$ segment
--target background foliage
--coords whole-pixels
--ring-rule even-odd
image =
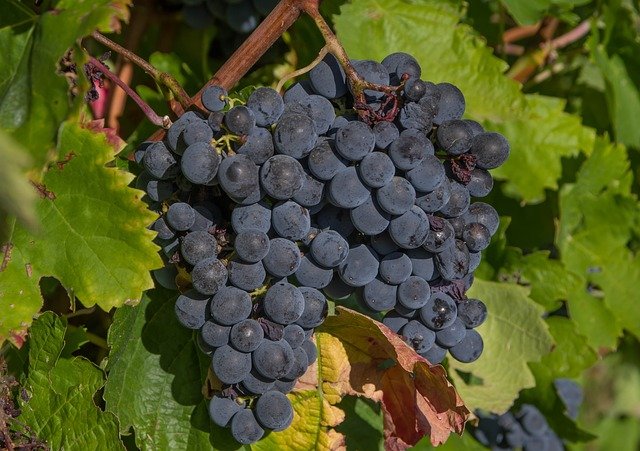
[[[640,278],[638,180],[640,135],[640,7],[637,0],[482,0],[465,2],[453,0],[325,0],[322,8],[352,58],[380,59],[395,50],[414,54],[423,66],[423,79],[454,82],[466,94],[467,116],[508,137],[512,147],[511,159],[493,174],[499,182],[489,201],[503,215],[499,234],[485,254],[472,293],[486,301],[491,313],[481,332],[487,344],[482,358],[471,364],[450,363],[445,368],[469,410],[502,411],[526,401],[537,405],[572,449],[637,449],[640,445],[640,315],[637,283]],[[129,159],[132,149],[154,131],[130,102],[120,112],[108,104],[106,122],[91,121],[94,112],[82,98],[88,84],[80,72],[76,77],[59,61],[71,47],[76,64],[105,50],[86,37],[96,28],[110,34],[162,70],[170,73],[191,93],[195,93],[223,61],[232,44],[218,38],[220,29],[193,30],[185,25],[178,14],[155,8],[153,3],[122,0],[79,1],[51,0],[35,11],[30,1],[7,0],[0,15],[0,240],[0,338],[3,356],[27,393],[20,398],[22,423],[54,449],[227,449],[235,447],[229,433],[209,423],[201,387],[208,367],[191,337],[174,319],[171,293],[154,287],[150,271],[162,266],[147,226],[153,219],[130,182]],[[352,449],[378,449],[395,425],[383,422],[378,392],[341,387],[337,356],[358,349],[358,340],[330,320],[318,335],[320,388],[295,393],[296,420],[291,430],[269,436],[253,448],[266,450],[289,443],[300,449],[332,447],[344,438]],[[270,51],[241,85],[275,85],[281,76],[310,62],[323,44],[310,21],[301,19]],[[565,416],[552,383],[556,377],[574,378],[585,385],[586,400],[577,423]],[[160,113],[168,113],[164,92],[137,69],[129,83]],[[466,432],[461,438],[452,436],[443,447],[453,449],[482,449]],[[380,373],[380,386],[404,376]],[[108,62],[115,70],[123,68],[121,59],[113,54]],[[425,438],[415,448],[430,448]]]

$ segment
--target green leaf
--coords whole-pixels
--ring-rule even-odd
[[[94,403],[94,396],[104,383],[104,375],[102,371],[84,358],[60,358],[63,349],[66,323],[51,313],[45,313],[32,325],[30,341],[28,377],[24,384],[29,396],[29,402],[22,401],[22,413],[19,420],[30,427],[37,437],[44,440],[54,449],[80,449],[103,450],[124,449],[119,437],[117,420],[114,415],[100,410]]]
[[[229,449],[236,448],[228,430],[216,427],[208,418],[206,403],[201,390],[208,366],[207,358],[200,352],[192,338],[192,332],[179,324],[174,313],[175,293],[159,290],[154,290],[147,293],[136,307],[125,306],[117,310],[109,332],[108,341],[111,351],[107,365],[109,375],[104,394],[107,410],[119,417],[121,434],[128,434],[131,427],[135,433],[136,444],[140,449],[205,450],[213,446],[217,449]]]
[[[522,94],[519,84],[505,76],[506,63],[495,57],[469,26],[460,24],[460,10],[445,2],[426,0],[418,4],[394,0],[357,0],[342,7],[342,13],[334,20],[340,38],[352,58],[367,58],[380,60],[392,52],[405,51],[415,56],[423,67],[423,78],[437,82],[446,81],[453,83],[461,89],[467,100],[467,116],[482,121],[488,128],[505,134],[511,144],[511,158],[493,173],[498,179],[505,179],[504,192],[510,196],[529,202],[541,202],[544,198],[546,188],[557,189],[557,181],[561,175],[561,157],[578,155],[582,151],[589,152],[593,144],[593,132],[581,125],[580,118],[564,112],[565,101],[555,98]]]
[[[74,0],[59,0],[53,9],[37,15],[17,0],[10,0],[3,3],[2,12],[3,16],[0,29],[0,79],[0,128],[11,131],[12,137],[30,151],[35,169],[56,156],[51,151],[55,144],[59,126],[68,116],[70,109],[67,80],[59,73],[58,63],[66,51],[80,39],[96,29],[113,31],[118,25],[118,20],[128,18],[128,0],[100,0],[81,2]]]
[[[589,0],[502,0],[509,12],[518,23],[523,24],[530,24],[542,19],[554,6],[561,11],[571,10],[575,7],[591,2]],[[560,12],[556,11],[556,15]]]
[[[34,228],[36,221],[34,207],[36,196],[24,173],[31,160],[25,150],[6,134],[0,131],[0,161],[4,162],[0,166],[0,242],[4,242],[8,229],[8,216],[16,216],[21,224],[27,227]]]
[[[592,55],[606,82],[606,97],[616,140],[629,146],[640,148],[640,128],[637,124],[640,116],[640,93],[630,77],[621,57],[617,55],[607,56],[604,46],[595,44],[592,50]]]
[[[586,336],[594,348],[603,347],[614,348],[623,327],[640,337],[640,312],[637,308],[639,298],[635,284],[640,276],[640,258],[631,251],[629,245],[635,238],[635,229],[640,219],[640,206],[635,196],[631,192],[632,175],[624,146],[610,144],[606,139],[599,139],[591,156],[584,163],[577,175],[576,183],[563,186],[560,195],[560,220],[557,239],[562,261],[566,268],[581,278],[581,283],[569,297],[569,310],[580,332]]]
[[[468,295],[482,300],[487,306],[489,314],[485,323],[477,329],[484,339],[484,352],[478,360],[472,363],[464,364],[449,358],[449,374],[470,410],[480,409],[495,412],[504,412],[512,405],[520,390],[535,386],[535,379],[527,364],[538,361],[551,350],[552,338],[545,323],[541,317],[543,309],[528,297],[529,289],[511,284],[503,284],[476,279]],[[465,373],[470,373],[476,382],[466,382]]]
[[[499,272],[499,279],[512,281],[530,287],[529,297],[541,305],[548,311],[553,311],[560,307],[562,300],[568,299],[569,295],[577,289],[581,281],[579,277],[569,272],[559,260],[549,259],[549,251],[541,251],[522,256],[522,250],[517,248],[509,248],[510,252]]]
[[[592,366],[597,360],[597,354],[589,347],[586,337],[577,333],[574,323],[569,319],[561,317],[551,317],[546,320],[555,343],[554,349],[539,362],[531,363],[530,366],[536,378],[536,387],[524,391],[521,395],[519,402],[535,404],[543,413],[555,430],[564,438],[574,441],[591,439],[595,437],[580,430],[571,419],[566,416],[563,402],[558,396],[554,386],[555,378],[579,378],[584,370]]]
[[[336,429],[345,436],[345,444],[348,449],[384,450],[383,441],[383,420],[381,410],[379,406],[366,399],[352,396],[346,396],[337,406],[345,412],[345,419]],[[451,435],[447,442],[453,439],[457,435]],[[429,442],[429,438],[425,436],[424,441]]]
[[[105,311],[124,304],[138,302],[143,291],[154,286],[149,271],[163,265],[151,240],[155,234],[145,228],[155,219],[141,200],[141,192],[126,186],[133,180],[130,174],[105,166],[113,157],[114,151],[104,134],[92,132],[67,122],[61,128],[58,152],[67,158],[49,169],[44,175],[36,210],[41,226],[39,231],[31,233],[17,224],[10,235],[4,264],[0,276],[0,309],[4,312],[0,319],[0,341],[4,340],[11,330],[27,327],[42,304],[38,283],[42,276],[55,276],[69,292],[81,299],[85,306],[98,305]]]

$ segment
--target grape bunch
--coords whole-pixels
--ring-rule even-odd
[[[278,2],[278,0],[165,0],[169,5],[180,7],[183,18],[188,25],[193,28],[205,28],[214,24],[219,21],[232,29],[235,33],[247,34],[254,30],[263,18],[268,15]]]
[[[381,62],[361,60],[351,62],[368,89],[358,89],[331,54],[310,71],[309,77],[290,87],[283,96],[271,88],[256,88],[244,103],[230,98],[223,88],[211,85],[203,92],[202,103],[208,112],[188,111],[171,125],[163,141],[143,143],[134,156],[144,169],[136,181],[160,216],[153,225],[168,265],[154,274],[159,284],[182,291],[174,306],[178,320],[186,327],[197,330],[200,348],[212,357],[211,370],[221,385],[209,404],[212,422],[230,429],[236,441],[246,444],[259,440],[266,431],[286,429],[293,419],[293,409],[286,395],[315,360],[317,351],[310,337],[327,315],[327,297],[337,301],[353,295],[369,313],[386,312],[383,322],[432,363],[440,363],[447,352],[464,363],[477,359],[484,345],[475,328],[486,319],[486,305],[465,295],[481,256],[498,226],[498,214],[487,204],[470,200],[488,195],[494,183],[488,171],[506,161],[510,146],[500,134],[485,132],[479,123],[461,119],[465,106],[464,96],[453,84],[424,82],[418,62],[406,53],[394,53]]]
[[[471,427],[472,435],[482,444],[496,450],[511,450],[522,449],[526,451],[561,451],[565,449],[562,441],[549,426],[545,417],[534,405],[524,403],[516,413],[508,412],[501,415],[489,414],[490,415],[480,414],[477,427]]]

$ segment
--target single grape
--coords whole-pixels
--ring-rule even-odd
[[[492,236],[497,232],[500,221],[499,216],[495,208],[488,204],[483,202],[475,202],[470,205],[463,217],[465,224],[478,223],[484,225]]]
[[[394,252],[387,255],[380,260],[379,270],[379,274],[382,280],[391,285],[398,285],[406,281],[411,276],[412,270],[412,266],[411,259],[405,254],[401,252]]]
[[[430,364],[434,365],[442,362],[446,356],[447,350],[434,343],[426,352],[420,353],[421,356],[428,360]]]
[[[455,86],[449,83],[440,83],[436,85],[440,96],[437,106],[437,113],[434,118],[434,122],[437,126],[447,121],[461,118],[464,112],[466,106],[464,97],[461,91]]]
[[[346,284],[338,277],[333,277],[332,281],[323,290],[328,297],[333,300],[338,300],[345,299],[351,295],[355,290],[355,288],[351,286]]]
[[[247,135],[251,133],[256,124],[255,118],[253,113],[250,109],[243,105],[238,105],[226,112],[224,120],[227,127],[231,133],[239,135]]]
[[[461,279],[467,275],[469,271],[469,251],[464,241],[456,240],[455,244],[446,248],[435,256],[436,267],[442,279],[449,281],[457,279]]]
[[[436,334],[423,325],[420,321],[412,320],[402,327],[401,334],[407,343],[415,349],[419,353],[427,352],[433,345],[436,338]]]
[[[253,161],[256,165],[261,165],[274,155],[275,149],[272,136],[269,130],[261,127],[255,127],[246,137],[241,146],[236,149],[236,153],[244,155]]]
[[[260,345],[252,354],[254,368],[263,376],[272,379],[278,379],[284,377],[290,371],[293,366],[295,358],[291,347],[285,340],[273,341],[267,339],[263,339]]]
[[[305,303],[303,295],[298,288],[293,285],[286,282],[278,282],[269,288],[263,300],[263,307],[266,315],[272,320],[280,324],[286,325],[293,323],[299,319],[304,310]]]
[[[253,370],[242,380],[241,384],[243,388],[251,394],[262,394],[268,392],[274,388],[274,379],[266,378],[258,373],[255,369],[251,369]]]
[[[295,273],[300,265],[301,259],[300,250],[294,242],[284,238],[275,238],[270,241],[270,248],[268,253],[262,261],[266,270],[272,275],[276,277],[287,277]]]
[[[406,308],[412,310],[416,310],[421,308],[429,302],[431,296],[430,291],[430,286],[426,280],[417,276],[410,276],[407,280],[401,283],[398,288],[397,298],[399,303]]]
[[[486,320],[487,314],[487,310],[486,306],[482,301],[475,299],[466,299],[459,302],[457,307],[458,311],[458,317],[463,323],[466,328],[475,328],[481,325]]]
[[[254,351],[260,345],[264,335],[262,327],[256,320],[250,319],[245,319],[235,324],[231,329],[229,339],[230,345],[240,352],[248,353]]]
[[[166,219],[167,223],[172,229],[180,231],[186,231],[195,223],[195,212],[189,204],[182,202],[177,202],[170,206],[166,214]]]
[[[305,340],[306,336],[304,330],[300,325],[296,324],[290,324],[284,327],[283,334],[283,339],[288,342],[290,346],[294,349],[299,348]]]
[[[412,275],[420,277],[428,281],[435,280],[439,275],[435,265],[435,262],[433,258],[433,254],[421,248],[413,249],[405,251],[411,260],[412,264]]]
[[[217,173],[221,160],[220,156],[216,152],[209,143],[199,142],[188,146],[183,154],[181,161],[181,167],[182,173],[186,179],[195,184],[200,184],[204,185],[209,183],[213,180]]]
[[[285,395],[277,391],[269,391],[258,398],[255,408],[255,415],[258,421],[263,427],[276,431],[281,431],[287,428],[291,423],[293,419],[293,409],[290,401]]]
[[[447,294],[440,292],[434,292],[431,296],[426,305],[420,309],[420,317],[423,323],[432,330],[439,330],[450,326],[456,320],[457,314],[457,307],[454,300]]]
[[[238,206],[231,212],[231,222],[233,230],[238,234],[244,231],[255,230],[265,233],[269,232],[271,225],[271,209],[267,206],[261,203],[258,203],[246,206]]]
[[[204,107],[208,110],[212,112],[217,112],[223,110],[226,105],[228,93],[223,87],[214,85],[210,85],[203,91],[201,99]]]
[[[392,161],[387,154],[380,152],[373,152],[368,154],[363,158],[358,167],[359,174],[363,182],[371,188],[380,188],[390,183],[394,176],[396,169]]]
[[[416,194],[415,190],[408,180],[402,177],[394,176],[388,184],[378,189],[376,193],[376,198],[381,208],[388,213],[395,215],[401,215],[409,211],[414,204],[416,198]]]
[[[387,229],[391,215],[381,208],[378,201],[374,197],[370,197],[367,201],[360,205],[350,211],[350,217],[353,224],[358,231],[366,235],[371,236],[379,234],[383,232]]]
[[[344,96],[347,92],[346,77],[344,71],[335,57],[331,54],[327,54],[320,63],[315,66],[309,73],[309,80],[314,91],[323,96],[329,99],[333,99]]]
[[[408,129],[401,132],[399,137],[389,145],[389,155],[398,169],[405,170],[409,170],[415,167],[428,155],[434,155],[434,150],[433,145],[429,139],[425,136],[424,132],[413,129]]]
[[[324,190],[325,184],[306,173],[303,174],[304,180],[302,187],[294,194],[293,199],[296,202],[301,206],[309,208],[321,205],[324,199]]]
[[[432,213],[436,212],[449,202],[451,195],[451,182],[445,177],[437,187],[432,191],[428,193],[417,193],[415,204],[427,213]]]
[[[314,147],[317,137],[314,122],[307,115],[301,114],[285,114],[276,125],[273,136],[276,149],[281,154],[287,155],[296,159],[300,159],[308,155]]]
[[[393,310],[390,310],[384,317],[382,321],[383,324],[391,329],[394,333],[399,333],[403,326],[409,322],[409,319],[402,316]]]
[[[488,247],[491,237],[489,230],[483,225],[479,223],[472,223],[465,226],[462,236],[470,252],[480,252]]]
[[[393,309],[396,303],[397,286],[388,284],[379,278],[377,277],[365,285],[361,295],[362,301],[366,307],[373,311],[381,312]]]
[[[399,137],[400,133],[396,125],[391,122],[382,121],[375,124],[372,129],[375,136],[375,148],[382,150],[387,150],[392,142],[396,140]]]
[[[448,247],[453,245],[455,240],[455,232],[453,227],[448,220],[437,217],[433,217],[430,221],[430,233],[423,245],[424,249],[432,253],[437,253],[441,252]]]
[[[192,329],[200,329],[205,323],[207,314],[206,314],[208,302],[210,298],[201,294],[194,290],[190,290],[177,297],[175,304],[175,313],[178,320],[183,326]]]
[[[197,231],[189,233],[182,238],[180,246],[181,255],[187,263],[194,265],[207,258],[215,258],[217,255],[217,241],[212,235],[204,231]]]
[[[340,171],[334,176],[329,185],[329,191],[330,201],[335,205],[344,209],[349,209],[354,208],[364,203],[370,196],[370,189],[363,183],[358,174],[356,167],[350,166]]]
[[[338,272],[343,281],[348,285],[355,287],[363,286],[375,279],[377,274],[379,265],[378,258],[375,252],[368,246],[362,244],[350,248],[348,257],[339,265]]]
[[[254,413],[251,409],[245,408],[235,414],[231,421],[231,432],[234,439],[241,444],[248,445],[256,442],[260,440],[264,434],[264,429],[259,424],[255,417]]]
[[[284,110],[284,101],[278,92],[271,88],[265,87],[259,87],[250,95],[247,101],[247,107],[252,111],[258,126],[265,127],[269,126],[277,122]]]
[[[304,298],[304,308],[302,314],[296,323],[302,327],[307,329],[320,326],[327,314],[328,308],[326,297],[319,291],[310,287],[298,287]]]
[[[413,249],[422,246],[426,240],[430,231],[429,228],[429,220],[425,212],[416,206],[413,206],[409,211],[391,220],[389,228],[389,233],[391,237],[397,245],[404,249]]]
[[[307,340],[302,344],[301,348],[306,352],[308,359],[309,365],[311,365],[317,358],[317,350],[316,346],[312,341],[308,340]]]
[[[179,173],[179,168],[176,160],[171,151],[167,148],[163,142],[155,142],[146,149],[142,161],[145,168],[154,178],[163,180],[175,177]]]
[[[418,131],[423,134],[429,133],[433,125],[433,113],[424,105],[419,103],[411,102],[406,104],[401,108],[397,117],[397,121],[403,129]]]
[[[214,395],[209,402],[209,407],[208,409],[211,420],[217,425],[221,427],[227,427],[235,414],[243,409],[243,405],[238,404],[236,401],[229,398],[218,395]]]
[[[347,167],[347,162],[336,151],[332,140],[322,140],[311,151],[307,160],[309,169],[312,175],[323,181],[329,181],[339,172]]]
[[[234,198],[243,199],[250,196],[259,188],[258,181],[258,174],[259,168],[247,155],[236,154],[222,160],[218,170],[218,178],[221,188],[230,196]]]
[[[334,122],[336,118],[334,107],[331,102],[322,96],[313,94],[300,99],[294,104],[288,104],[285,108],[285,115],[288,109],[290,111],[301,112],[313,121],[315,135],[321,135],[327,133]]]
[[[258,230],[249,230],[238,233],[234,242],[234,249],[239,257],[244,260],[251,263],[256,263],[262,260],[268,253],[270,244],[269,238],[265,233]]]
[[[287,155],[275,155],[266,161],[260,170],[260,183],[269,196],[279,200],[286,200],[291,198],[302,186],[304,182],[303,169],[299,162],[295,159]]]
[[[308,210],[300,205],[293,201],[288,201],[277,204],[272,211],[272,226],[275,231],[280,237],[289,239],[293,241],[302,239],[308,232],[310,228],[310,215]]]
[[[164,240],[169,240],[175,238],[175,233],[169,226],[165,218],[161,217],[152,224],[151,229],[158,233],[157,238]]]
[[[373,151],[375,143],[375,135],[369,126],[362,122],[357,121],[353,121],[348,123],[337,132],[336,136],[335,145],[338,152],[346,159],[352,161],[360,161],[368,154]]]
[[[466,334],[466,330],[465,326],[463,322],[460,318],[456,318],[454,322],[451,325],[436,332],[436,342],[441,346],[445,348],[450,348],[461,342],[464,338]]]
[[[295,276],[300,285],[305,287],[320,288],[326,287],[331,281],[333,277],[333,270],[323,267],[317,263],[315,261],[309,254],[302,256],[300,264],[295,274]]]
[[[440,209],[441,214],[448,218],[461,216],[468,210],[470,203],[470,195],[466,186],[455,181],[450,181],[450,196],[448,202],[443,206]]]
[[[226,345],[217,349],[214,353],[212,361],[212,369],[220,381],[226,384],[234,384],[242,381],[249,373],[252,367],[251,354],[238,351],[227,345]]]
[[[214,321],[222,325],[231,326],[249,317],[252,309],[252,305],[251,298],[247,292],[235,287],[227,286],[220,289],[212,299],[210,307],[210,312]]]
[[[217,348],[229,344],[229,335],[232,327],[227,326],[223,326],[211,320],[207,320],[200,330],[200,335],[205,343],[210,346]]]
[[[482,133],[473,137],[470,151],[476,158],[476,164],[478,168],[485,169],[493,169],[499,167],[508,159],[510,152],[510,147],[508,142],[505,137],[498,133],[492,132]]]
[[[417,191],[424,192],[430,192],[436,189],[443,181],[445,177],[445,171],[444,166],[436,156],[432,155],[426,155],[422,161],[415,167],[406,173],[406,178]]]
[[[447,154],[455,156],[460,155],[469,151],[471,147],[473,135],[473,130],[469,124],[465,121],[457,119],[446,121],[437,128],[437,143]]]
[[[468,191],[472,197],[484,197],[488,195],[493,188],[494,181],[491,175],[486,169],[476,168],[471,171],[471,178],[467,186]]]
[[[449,351],[455,359],[463,363],[469,363],[478,359],[483,351],[483,340],[479,333],[474,329],[468,329],[464,338],[461,342],[449,349]]]
[[[354,230],[354,226],[350,219],[350,212],[347,210],[339,208],[333,205],[326,205],[315,218],[318,222],[318,226],[322,229],[330,229],[336,232],[346,239]]]
[[[423,97],[427,90],[426,83],[418,78],[411,78],[405,83],[403,92],[406,99],[413,102],[417,102]]]
[[[206,295],[213,295],[227,283],[228,273],[226,267],[217,258],[213,257],[214,258],[207,258],[198,262],[194,267],[191,273],[193,287],[199,292]]]

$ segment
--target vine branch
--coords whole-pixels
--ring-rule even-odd
[[[96,68],[106,77],[125,91],[144,113],[150,121],[155,125],[163,128],[167,128],[171,125],[169,119],[166,115],[164,118],[159,116],[133,89],[121,80],[114,74],[99,60],[93,57],[89,57],[89,64]]]
[[[158,83],[167,87],[183,108],[187,108],[191,103],[191,98],[184,90],[175,78],[169,74],[161,71],[156,68],[148,62],[133,52],[125,48],[103,35],[97,31],[93,31],[92,36],[94,39],[108,48],[121,55],[141,68],[148,74]]]

